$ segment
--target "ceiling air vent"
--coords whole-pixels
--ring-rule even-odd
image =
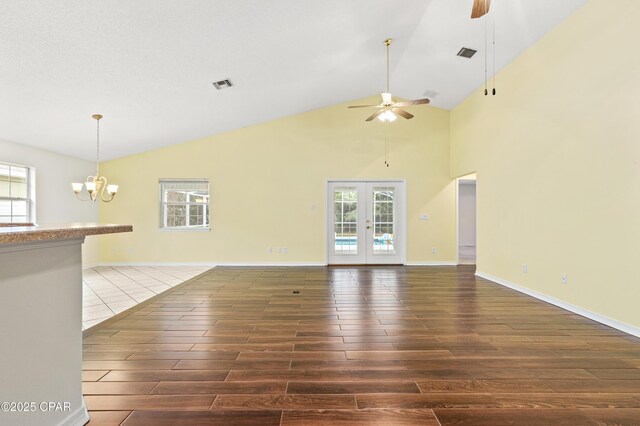
[[[477,51],[473,49],[463,47],[460,50],[457,54],[457,56],[468,58],[471,58]]]
[[[220,90],[234,86],[230,79],[225,79],[219,81],[213,82],[213,86],[218,90]]]

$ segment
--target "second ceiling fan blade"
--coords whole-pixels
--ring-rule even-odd
[[[354,106],[349,106],[346,108],[363,108],[376,107],[380,107],[380,105],[352,105]]]
[[[392,111],[398,115],[399,115],[406,119],[410,119],[414,117],[412,114],[402,109],[398,108],[393,108]]]
[[[373,120],[382,114],[385,110],[386,109],[381,109],[377,111],[365,120],[366,122],[371,121]]]
[[[484,15],[489,11],[490,3],[491,0],[474,0],[471,17],[473,19],[478,18]]]
[[[424,104],[429,104],[430,102],[429,98],[425,98],[423,99],[414,100],[399,102],[398,102],[393,105],[401,107],[413,105]]]

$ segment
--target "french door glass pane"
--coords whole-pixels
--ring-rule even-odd
[[[394,202],[395,192],[394,188],[380,187],[373,187],[373,227],[374,231],[373,246],[373,254],[396,254],[395,245],[395,239]]]
[[[334,245],[335,254],[340,254],[357,255],[358,251],[357,246],[357,211],[358,207],[357,192],[356,188],[335,188],[334,193],[334,230],[335,232]]]

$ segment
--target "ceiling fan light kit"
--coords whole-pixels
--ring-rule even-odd
[[[386,47],[386,91],[381,93],[381,103],[376,105],[357,105],[347,107],[349,108],[379,108],[376,112],[369,116],[365,121],[372,121],[377,118],[383,122],[393,122],[400,116],[406,119],[410,119],[414,117],[414,115],[401,108],[409,106],[423,104],[427,104],[431,101],[427,98],[407,101],[397,102],[394,101],[389,88],[390,74],[390,68],[389,49],[392,42],[391,38],[384,39],[384,44]]]

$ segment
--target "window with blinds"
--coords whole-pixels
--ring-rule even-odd
[[[210,229],[210,202],[209,183],[208,179],[162,179],[159,181],[160,191],[160,229],[187,230],[205,230]]]
[[[33,222],[31,192],[30,171],[29,167],[0,163],[0,223],[28,223]]]

